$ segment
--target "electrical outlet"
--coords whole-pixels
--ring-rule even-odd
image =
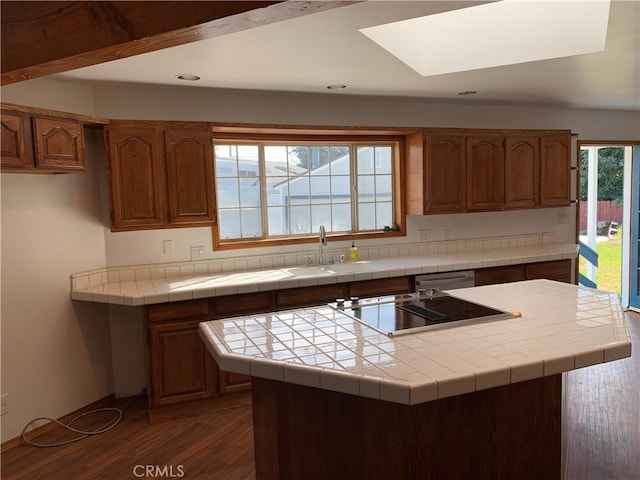
[[[568,224],[569,222],[569,213],[567,212],[558,212],[558,224]]]
[[[191,261],[204,259],[204,246],[194,246],[190,248],[191,257]]]
[[[1,408],[0,415],[4,415],[9,413],[8,396],[8,394],[2,394],[0,398],[0,402]]]
[[[172,240],[164,240],[163,243],[163,254],[166,256],[170,255],[173,253]]]
[[[429,241],[429,231],[428,229],[426,230],[421,230],[419,231],[420,235],[420,241],[425,242]]]

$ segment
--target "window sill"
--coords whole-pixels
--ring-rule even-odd
[[[228,241],[221,242],[217,241],[217,236],[214,232],[213,239],[214,251],[234,250],[236,249],[257,248],[303,244],[318,243],[318,235],[312,235],[301,237],[296,237],[278,238],[254,240]],[[341,234],[327,234],[327,238],[328,242],[337,241],[352,241],[389,238],[402,237],[406,236],[405,229],[400,229],[402,230],[385,232],[384,231]]]

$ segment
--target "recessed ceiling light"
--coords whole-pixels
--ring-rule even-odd
[[[193,74],[189,74],[185,73],[184,74],[180,74],[176,75],[176,78],[187,81],[196,81],[200,80],[201,77]]]
[[[331,90],[336,89],[345,89],[346,87],[346,85],[340,84],[334,84],[332,85],[328,85],[326,88]]]
[[[478,93],[477,91],[473,90],[469,90],[467,91],[462,91],[458,93],[458,95],[463,96],[474,95]]]

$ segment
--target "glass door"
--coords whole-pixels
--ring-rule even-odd
[[[640,147],[636,146],[634,150],[632,169],[631,208],[631,229],[630,244],[631,248],[630,263],[630,277],[629,300],[629,307],[636,309],[640,309],[640,237],[639,237],[640,223]]]

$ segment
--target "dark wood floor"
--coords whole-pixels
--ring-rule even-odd
[[[20,445],[1,454],[1,476],[3,480],[65,479],[119,480],[154,477],[142,475],[147,464],[154,470],[155,478],[182,478],[186,480],[241,480],[254,479],[251,407],[241,407],[149,425],[146,416],[146,405],[139,399],[130,407],[120,425],[108,432],[68,446],[43,449]],[[565,437],[567,466],[565,480],[640,480],[640,314],[629,313],[627,317],[634,350],[631,358],[570,372],[566,378],[566,392]],[[38,439],[56,441],[62,439],[60,431],[53,431]]]
[[[626,317],[632,344],[632,356],[626,359],[594,366],[570,372],[566,375],[566,414],[565,433],[567,452],[566,480],[640,480],[640,314],[627,312]]]

